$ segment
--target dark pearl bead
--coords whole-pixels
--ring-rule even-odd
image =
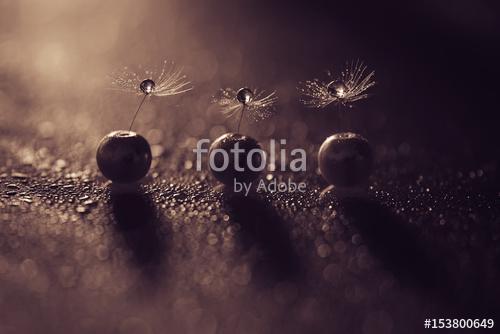
[[[362,186],[366,183],[371,172],[373,161],[372,150],[367,140],[358,134],[346,132],[335,134],[329,137],[324,141],[319,150],[318,159],[319,168],[322,175],[329,183],[335,186],[346,187],[351,187]]]
[[[239,89],[236,95],[237,100],[241,103],[243,104],[247,104],[248,103],[253,99],[254,95],[252,91],[248,88],[243,88]]]
[[[114,182],[121,183],[131,183],[139,180],[145,176],[149,170],[151,164],[152,156],[150,146],[146,139],[134,132],[130,131],[121,130],[112,132],[105,136],[101,141],[97,149],[96,158],[99,169],[105,177]]]
[[[214,170],[210,164],[211,171],[216,179],[226,185],[232,186],[235,182],[233,181],[250,183],[259,176],[260,171],[251,170],[248,164],[248,155],[251,150],[256,149],[263,152],[258,142],[254,138],[233,133],[226,133],[214,141],[210,147],[209,154],[210,159],[212,159],[215,166],[219,168],[224,165],[225,155],[228,159],[228,165],[224,170],[218,171]],[[253,153],[250,161],[255,170],[262,164],[262,157],[260,153]],[[245,150],[237,154],[230,151],[236,147],[236,143],[238,143],[238,150]],[[239,171],[236,168],[235,154],[238,158],[238,166],[243,170]],[[218,153],[214,150],[221,150],[227,153],[226,154]]]

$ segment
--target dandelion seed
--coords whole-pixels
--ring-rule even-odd
[[[215,99],[215,101],[221,108],[222,113],[228,117],[232,117],[239,114],[240,116],[237,131],[239,132],[240,127],[243,116],[245,113],[252,121],[258,121],[266,119],[270,117],[274,114],[274,108],[277,101],[276,93],[274,91],[268,94],[263,91],[253,90],[249,88],[242,88],[237,91],[230,88],[220,90],[220,96]]]
[[[181,94],[191,90],[192,88],[190,81],[188,81],[186,76],[182,74],[182,68],[175,67],[173,63],[169,63],[164,60],[161,70],[144,70],[139,73],[129,70],[128,66],[119,71],[115,72],[111,75],[112,81],[112,89],[127,92],[134,93],[138,95],[144,95],[138,107],[130,125],[129,130],[130,131],[137,115],[141,108],[147,96],[169,96]]]
[[[182,75],[182,68],[176,66],[170,62],[164,61],[161,70],[143,70],[138,73],[133,71],[126,67],[119,71],[112,73],[111,77],[112,81],[112,89],[134,93],[138,95],[170,96],[184,93],[192,89],[191,84],[187,79],[186,75]]]
[[[328,77],[328,81],[323,81],[319,79],[315,79],[307,81],[301,85],[298,89],[303,96],[301,101],[305,106],[313,108],[324,108],[332,103],[340,106],[351,107],[354,102],[368,97],[367,90],[371,87],[375,85],[374,77],[375,71],[367,72],[367,66],[362,62],[358,60],[348,63],[343,71],[336,77],[327,71]]]

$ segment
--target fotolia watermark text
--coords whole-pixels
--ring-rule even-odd
[[[229,151],[219,148],[214,149],[210,151],[209,160],[210,169],[218,172],[226,170],[228,168],[233,168],[239,172],[244,172],[247,168],[253,172],[260,172],[267,168],[270,171],[276,171],[276,164],[278,153],[281,161],[281,171],[286,171],[288,166],[290,171],[295,172],[302,172],[307,170],[307,161],[305,149],[300,148],[295,148],[290,151],[291,161],[287,167],[287,151],[284,147],[286,144],[286,139],[281,139],[279,153],[276,149],[276,140],[271,138],[269,148],[269,156],[265,150],[258,148],[254,148],[246,152],[237,141]],[[196,155],[196,171],[202,171],[202,154],[209,152],[208,148],[204,148],[203,144],[211,142],[209,139],[200,139],[197,143],[196,148],[192,150]],[[256,154],[260,156],[260,159],[253,159]],[[221,155],[222,159],[217,159],[217,155]],[[223,161],[218,166],[216,161]],[[242,156],[245,161],[240,161]],[[254,165],[257,160],[258,165]]]
[[[224,148],[219,146],[208,149],[208,145],[204,146],[210,142],[208,139],[200,139],[193,150],[196,155],[196,170],[201,172],[202,166],[203,154],[208,154],[208,160],[209,166],[213,173],[223,177],[224,183],[228,186],[232,183],[233,191],[238,193],[241,192],[248,195],[253,188],[258,192],[305,192],[306,186],[305,182],[295,183],[289,177],[287,181],[278,182],[276,178],[267,176],[267,183],[265,179],[255,180],[249,176],[253,173],[257,177],[258,174],[267,168],[268,171],[273,172],[277,170],[278,163],[277,162],[279,157],[280,171],[303,172],[307,170],[307,159],[305,150],[300,148],[293,149],[289,152],[285,149],[286,143],[286,139],[279,140],[279,151],[276,140],[271,139],[269,143],[269,153],[255,145],[251,145],[248,151],[243,147],[240,146],[240,142],[236,141]],[[238,175],[243,177],[246,181],[241,181]]]

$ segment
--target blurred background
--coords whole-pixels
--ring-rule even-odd
[[[352,129],[361,132],[381,151],[402,148],[409,153],[425,151],[428,156],[444,157],[454,165],[496,161],[499,151],[497,143],[497,108],[500,49],[499,44],[499,16],[494,1],[423,1],[407,3],[396,1],[189,1],[184,0],[105,1],[84,0],[18,1],[0,0],[0,127],[4,133],[25,127],[37,130],[42,136],[55,136],[66,142],[84,141],[92,154],[99,139],[110,130],[127,127],[139,97],[110,90],[110,73],[125,66],[155,68],[166,58],[183,67],[195,87],[189,94],[174,98],[153,98],[136,122],[136,130],[146,134],[156,124],[162,127],[164,144],[186,137],[217,136],[233,126],[210,109],[211,98],[219,88],[248,86],[277,91],[280,99],[276,117],[263,125],[245,130],[257,137],[270,136],[287,138],[319,144],[330,133],[340,128],[334,110],[312,111],[299,105],[296,88],[299,82],[317,77],[324,78],[326,70],[340,71],[347,60],[360,59],[376,72],[377,85],[371,92],[373,97],[357,104],[349,116]]]

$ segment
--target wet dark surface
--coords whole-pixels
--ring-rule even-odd
[[[167,324],[175,332],[254,332],[290,331],[386,333],[391,332],[421,332],[424,318],[432,316],[495,318],[498,310],[498,285],[500,254],[499,195],[493,184],[497,170],[470,170],[412,174],[406,167],[412,158],[378,159],[367,196],[337,199],[332,192],[319,196],[325,185],[318,174],[273,173],[273,177],[307,182],[307,193],[260,193],[245,197],[223,192],[210,174],[189,170],[192,152],[178,153],[177,162],[185,167],[178,174],[161,165],[161,157],[148,177],[139,186],[113,186],[99,175],[93,161],[89,159],[88,168],[77,168],[81,161],[71,164],[46,152],[55,141],[49,138],[36,151],[29,142],[20,147],[32,153],[32,162],[21,162],[15,140],[3,140],[3,165],[0,176],[1,208],[0,243],[0,265],[2,324],[5,333],[28,333],[70,331],[77,333],[158,332]]]

